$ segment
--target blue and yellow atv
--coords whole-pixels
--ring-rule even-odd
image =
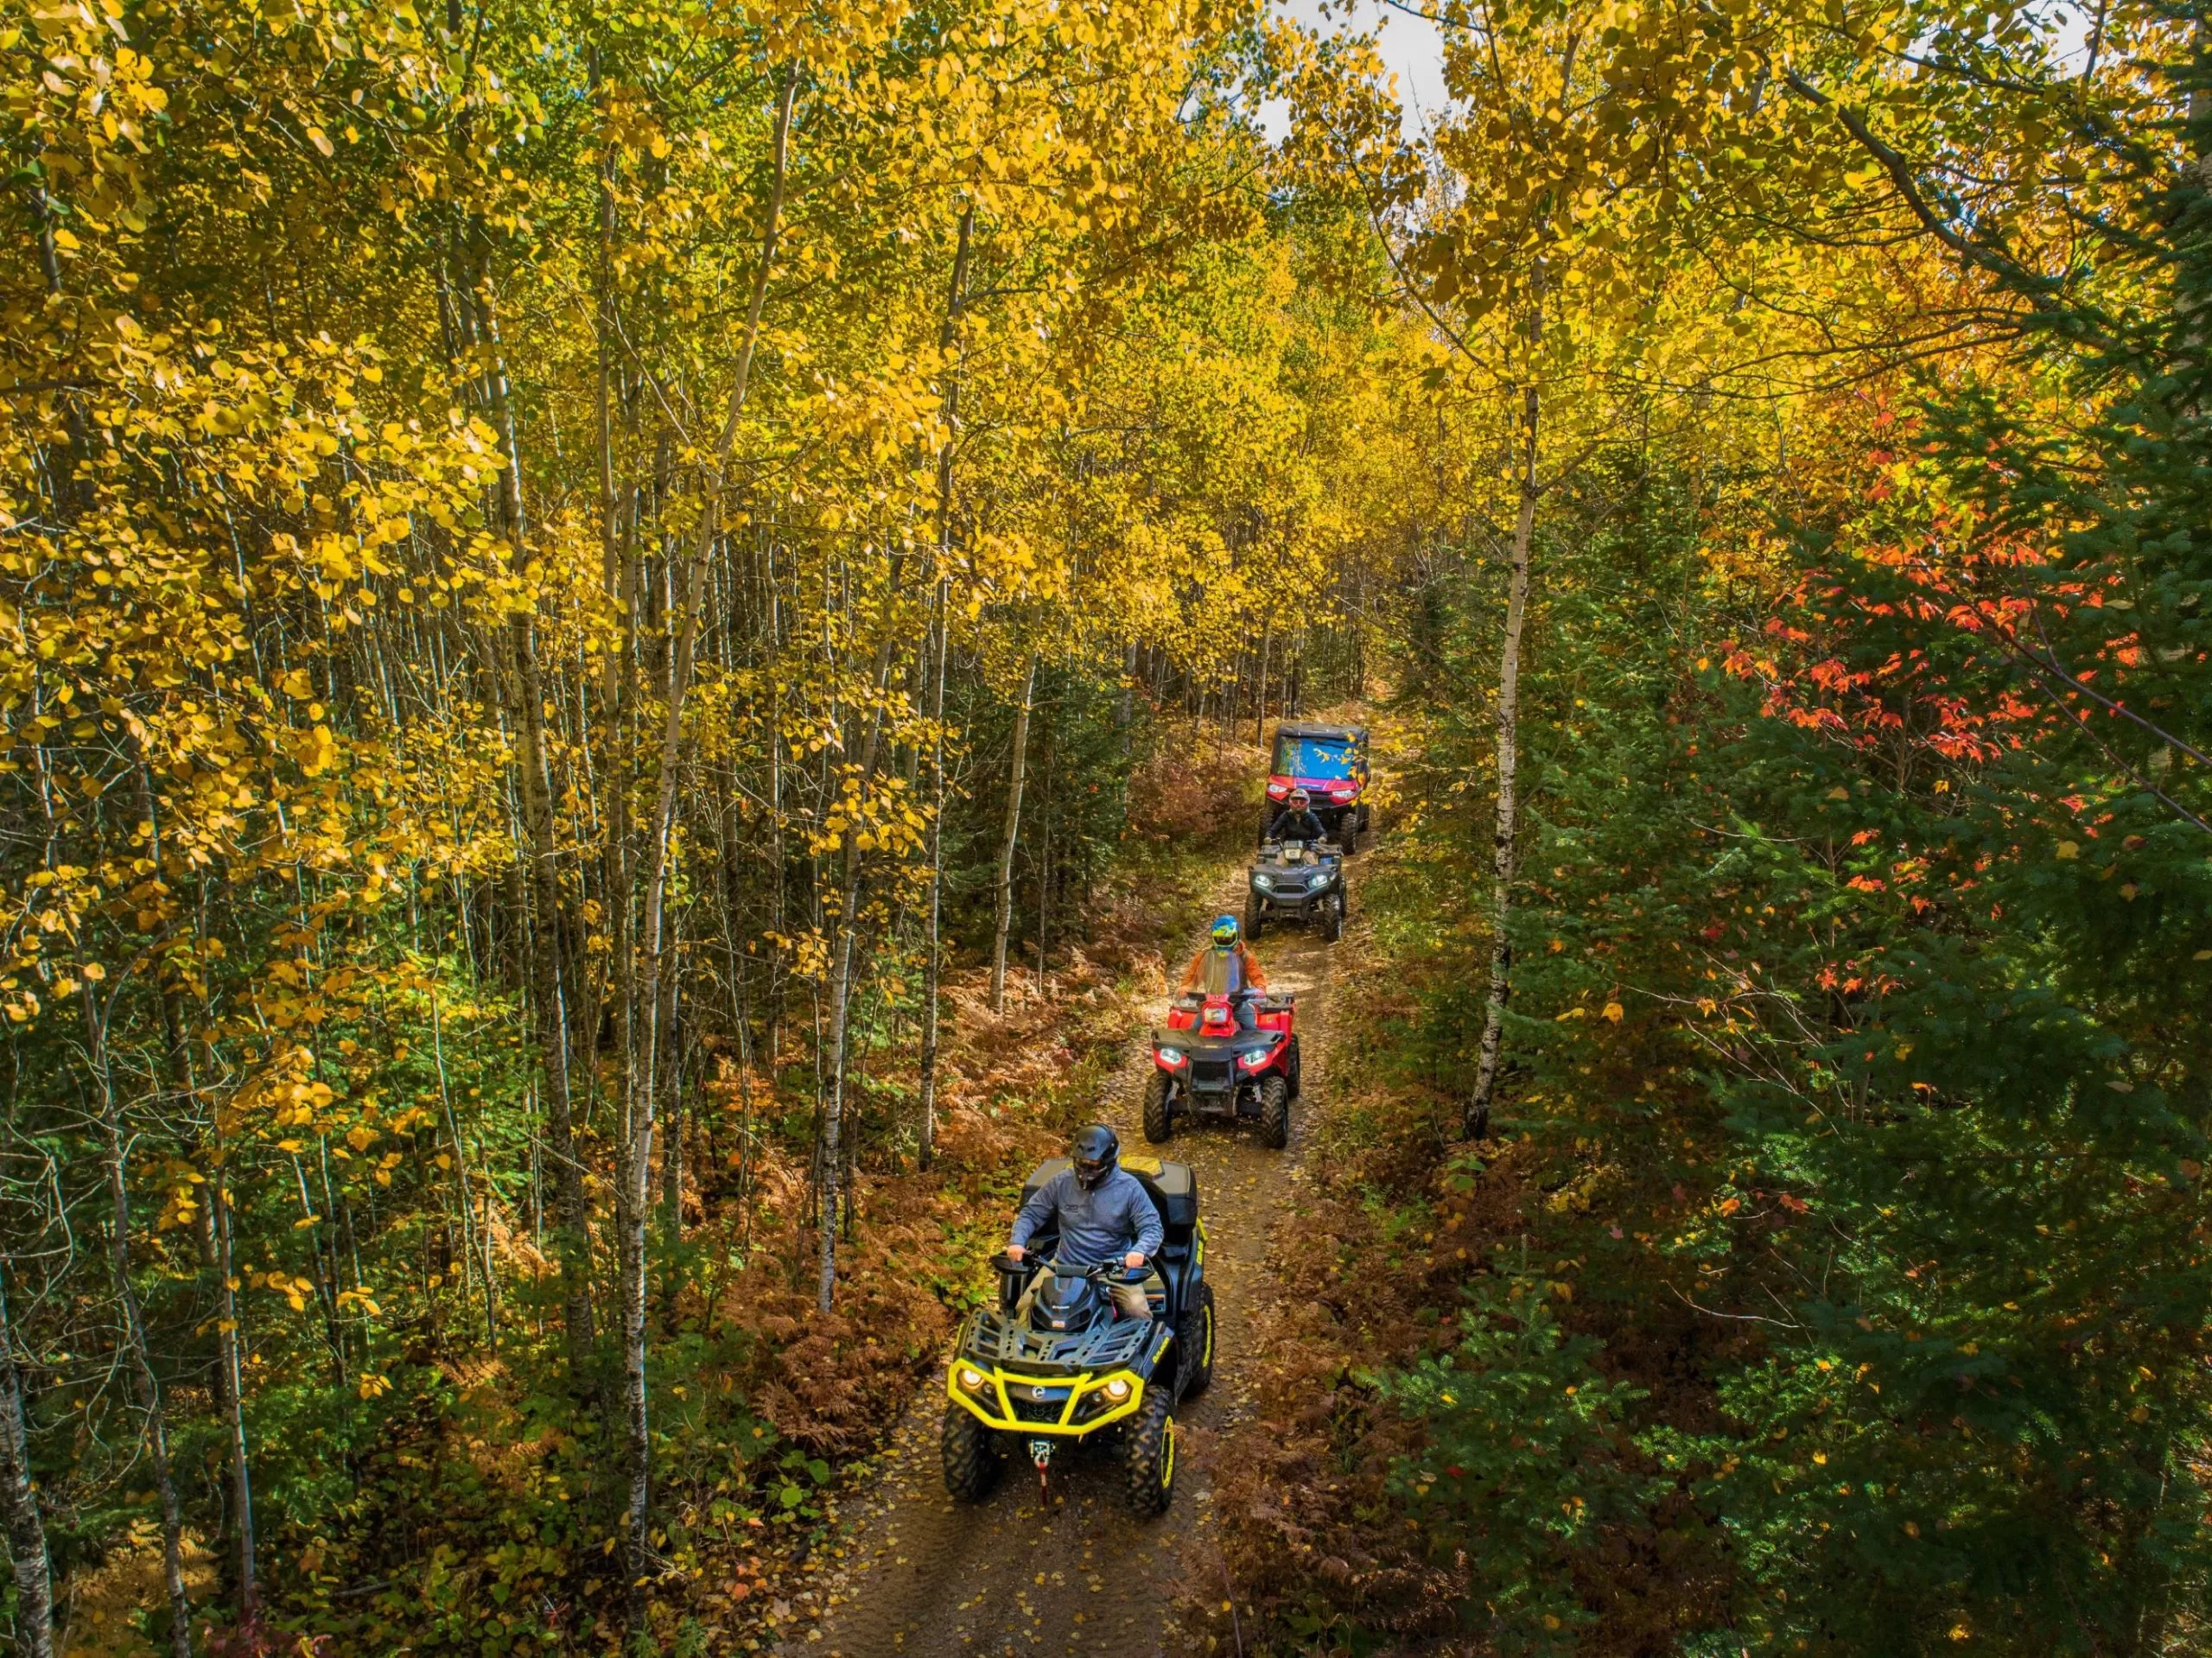
[[[1056,1448],[1095,1436],[1117,1439],[1127,1502],[1141,1517],[1162,1514],[1172,1498],[1176,1458],[1174,1411],[1178,1402],[1201,1392],[1211,1376],[1215,1336],[1214,1292],[1204,1277],[1205,1241],[1195,1178],[1188,1165],[1123,1155],[1120,1166],[1138,1178],[1161,1216],[1165,1240],[1153,1267],[1127,1274],[1119,1263],[1055,1271],[1049,1261],[1058,1239],[1049,1231],[1033,1238],[1022,1263],[994,1257],[1001,1278],[998,1304],[972,1315],[949,1367],[941,1450],[946,1489],[957,1500],[978,1502],[995,1486],[1010,1450],[1023,1447],[1038,1471],[1040,1498],[1049,1498],[1049,1471]],[[1120,1317],[1105,1286],[1115,1279],[1143,1281],[1153,1316],[1142,1320]],[[1070,1165],[1058,1158],[1041,1164],[1025,1185],[1024,1200]],[[1026,1313],[1016,1311],[1033,1276],[1046,1271]]]

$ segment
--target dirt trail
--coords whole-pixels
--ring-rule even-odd
[[[1138,1121],[1150,1051],[1141,1034],[1101,1094],[1100,1115],[1120,1131],[1128,1152],[1157,1151],[1192,1165],[1198,1175],[1219,1318],[1215,1377],[1206,1394],[1179,1409],[1185,1454],[1169,1515],[1140,1522],[1124,1509],[1111,1448],[1089,1445],[1055,1465],[1056,1506],[1043,1511],[1027,1463],[1011,1458],[999,1489],[982,1505],[956,1505],[944,1491],[938,1445],[945,1384],[940,1366],[912,1400],[877,1468],[874,1489],[844,1499],[847,1558],[825,1585],[829,1611],[813,1629],[788,1636],[782,1652],[870,1658],[895,1654],[1084,1655],[1084,1658],[1147,1658],[1184,1650],[1171,1628],[1173,1586],[1183,1577],[1183,1549],[1204,1537],[1211,1522],[1205,1444],[1249,1408],[1251,1363],[1245,1309],[1254,1303],[1269,1238],[1315,1114],[1326,1109],[1330,946],[1295,930],[1267,935],[1258,949],[1273,988],[1296,992],[1304,1084],[1287,1151],[1267,1151],[1250,1128],[1181,1127],[1170,1147],[1147,1147]],[[1245,885],[1242,862],[1216,897],[1223,909],[1241,910]]]

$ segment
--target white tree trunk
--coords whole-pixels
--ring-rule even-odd
[[[15,1638],[22,1658],[54,1658],[51,1572],[44,1529],[29,1472],[28,1438],[15,1339],[9,1318],[4,1287],[0,1287],[0,1518],[4,1523],[16,1593]]]
[[[1033,654],[1027,667],[1022,695],[1013,732],[1011,773],[996,879],[996,903],[990,1003],[994,1013],[1003,1013],[1007,942],[1011,922],[1013,868],[1018,842],[1020,808],[1026,772],[1027,741],[1038,661]]]
[[[1508,931],[1516,850],[1517,810],[1516,785],[1518,692],[1522,640],[1529,590],[1534,524],[1540,493],[1537,470],[1540,400],[1533,379],[1524,391],[1520,499],[1510,555],[1507,611],[1500,662],[1497,715],[1497,800],[1493,854],[1493,948],[1477,1082],[1465,1115],[1465,1130],[1471,1138],[1486,1134],[1501,1062],[1503,1014],[1510,994],[1511,950]]]

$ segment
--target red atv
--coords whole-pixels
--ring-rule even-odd
[[[1294,1030],[1294,996],[1234,990],[1215,983],[1214,964],[1225,965],[1225,952],[1216,951],[1205,993],[1179,995],[1170,1009],[1167,1026],[1151,1033],[1154,1064],[1144,1096],[1143,1127],[1147,1140],[1158,1144],[1172,1138],[1177,1116],[1257,1120],[1265,1145],[1282,1149],[1288,1140],[1290,1104],[1300,1096],[1300,1050]],[[1237,1019],[1240,1005],[1249,1013],[1249,1028]]]

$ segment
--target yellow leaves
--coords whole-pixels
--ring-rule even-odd
[[[308,1299],[315,1294],[315,1286],[313,1280],[305,1277],[289,1275],[279,1268],[259,1273],[248,1272],[245,1280],[249,1286],[281,1295],[294,1312],[305,1312]]]
[[[2063,840],[2058,842],[2055,849],[2055,857],[2060,861],[2073,861],[2078,859],[2080,852],[2079,843],[2070,840]]]
[[[308,137],[315,149],[327,159],[334,156],[334,148],[330,140],[320,126],[311,125],[306,129]]]
[[[303,772],[310,778],[319,777],[330,769],[337,759],[337,745],[335,738],[327,724],[319,723],[295,741],[294,753]]]
[[[1603,1009],[1603,1017],[1611,1023],[1619,1024],[1624,1017],[1624,1007],[1618,1001],[1607,1001]]]

